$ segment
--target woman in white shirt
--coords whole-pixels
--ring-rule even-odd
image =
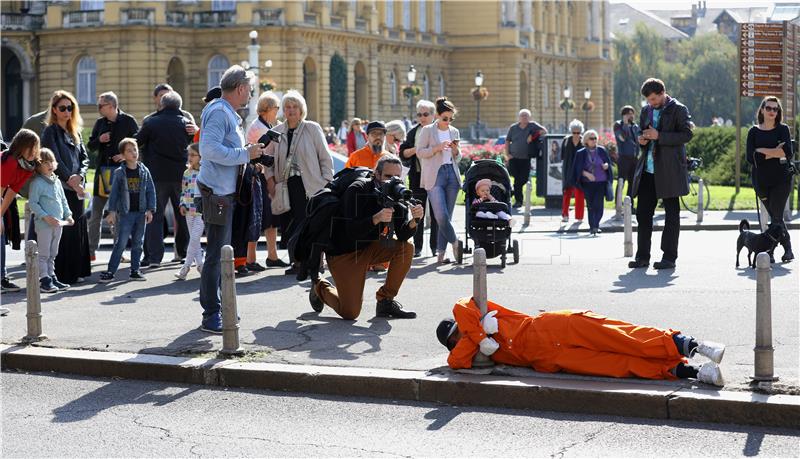
[[[437,252],[439,264],[443,264],[451,262],[445,256],[447,243],[451,243],[454,256],[458,259],[457,235],[451,221],[457,196],[461,186],[461,180],[458,162],[461,156],[458,145],[460,138],[459,130],[451,125],[457,111],[453,103],[445,97],[440,97],[436,102],[437,121],[423,128],[417,146],[416,153],[421,163],[421,186],[427,190],[433,215],[438,225]]]

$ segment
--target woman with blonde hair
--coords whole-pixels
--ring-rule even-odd
[[[42,134],[41,146],[53,150],[58,166],[54,171],[61,183],[75,223],[73,226],[64,227],[55,264],[55,274],[60,283],[70,284],[80,282],[91,274],[91,270],[87,219],[84,213],[85,182],[88,165],[88,156],[80,132],[82,123],[76,98],[69,91],[57,90],[52,97],[45,129]],[[56,288],[63,288],[57,284]]]

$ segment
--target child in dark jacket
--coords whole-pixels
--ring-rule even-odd
[[[124,163],[112,173],[112,184],[108,202],[109,212],[107,220],[111,225],[117,224],[116,238],[107,271],[100,275],[100,282],[107,283],[113,281],[128,239],[131,238],[131,266],[130,279],[138,281],[147,280],[139,271],[143,247],[145,226],[152,221],[156,205],[156,199],[154,183],[148,168],[138,161],[139,157],[138,147],[135,138],[124,138],[119,145],[119,152],[124,156]]]

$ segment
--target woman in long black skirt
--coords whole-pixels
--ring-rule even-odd
[[[80,135],[81,119],[77,102],[74,96],[67,91],[59,90],[54,92],[51,101],[51,108],[46,122],[47,126],[42,134],[42,146],[52,150],[58,163],[55,173],[62,184],[75,224],[63,228],[58,254],[55,260],[55,271],[57,280],[65,285],[80,282],[91,274],[91,268],[88,238],[88,227],[84,203],[86,176],[88,165],[88,156]]]

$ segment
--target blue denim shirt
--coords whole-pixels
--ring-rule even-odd
[[[113,171],[111,183],[111,191],[108,201],[108,207],[110,211],[117,212],[120,216],[129,213],[130,205],[130,196],[126,171],[126,164],[123,162],[121,166]],[[138,167],[140,184],[139,203],[139,210],[142,212],[148,211],[155,212],[156,204],[156,194],[153,180],[148,168],[143,163],[139,162]]]
[[[197,180],[213,190],[214,194],[221,195],[235,194],[239,166],[249,162],[249,153],[244,147],[245,141],[244,132],[241,126],[241,118],[227,101],[221,98],[213,101],[203,110],[201,117],[202,129],[200,137],[201,168]]]

